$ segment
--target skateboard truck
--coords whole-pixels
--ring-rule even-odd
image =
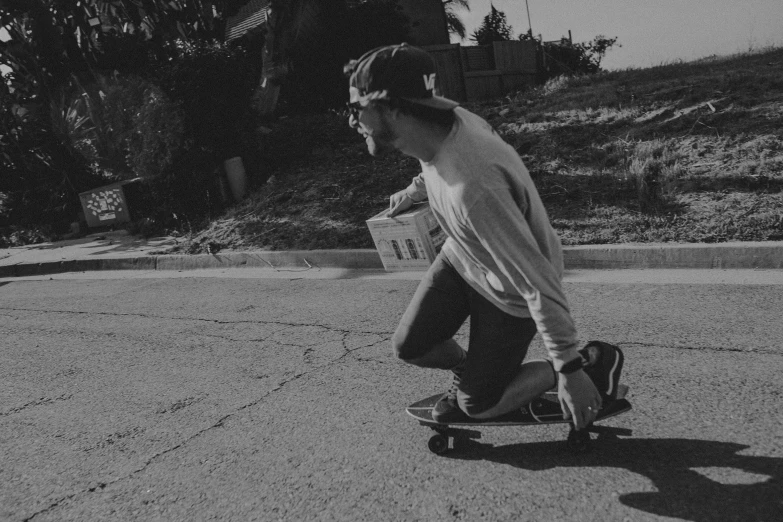
[[[482,437],[481,432],[475,430],[471,430],[460,428],[455,428],[444,425],[434,425],[421,423],[425,425],[437,433],[428,440],[428,447],[431,452],[441,455],[449,450],[449,437],[453,438],[455,442],[461,439],[479,439]]]

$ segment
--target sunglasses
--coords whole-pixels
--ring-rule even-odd
[[[347,102],[346,107],[347,115],[354,118],[358,120],[359,116],[361,112],[365,107],[358,102]]]

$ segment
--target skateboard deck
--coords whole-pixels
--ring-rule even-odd
[[[593,426],[578,431],[574,429],[570,420],[563,419],[563,414],[556,392],[548,392],[521,409],[501,416],[485,420],[469,419],[459,422],[445,424],[435,421],[432,417],[432,410],[436,402],[442,397],[442,393],[431,396],[416,402],[406,408],[406,412],[423,425],[429,427],[438,433],[429,440],[429,449],[438,455],[448,451],[448,437],[457,431],[450,427],[513,426],[528,426],[546,424],[571,424],[571,429],[568,438],[568,447],[573,451],[580,452],[588,450],[590,439],[590,432],[601,432],[600,428]],[[626,398],[628,387],[620,384],[616,399],[601,408],[595,422],[601,421],[624,413],[631,410],[631,405]],[[628,430],[614,430],[628,435]]]

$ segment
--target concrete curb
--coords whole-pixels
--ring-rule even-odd
[[[79,259],[36,263],[21,263],[13,265],[0,266],[0,277],[22,277],[72,272],[137,269],[142,270],[155,270],[156,260],[155,256],[141,256],[139,257],[107,258]]]
[[[680,268],[703,269],[707,268],[728,269],[776,269],[783,268],[783,242],[736,242],[734,243],[700,244],[649,244],[593,245],[566,247],[564,251],[565,267],[572,269],[631,269],[654,268]]]
[[[0,277],[20,277],[72,272],[110,270],[186,270],[228,268],[262,268],[307,267],[354,269],[383,269],[379,255],[372,249],[345,250],[227,252],[210,255],[144,255],[133,257],[82,258],[52,262],[28,263],[0,266]],[[564,247],[566,269],[645,269],[680,268],[703,269],[707,268],[728,269],[783,269],[783,242],[747,242],[743,243],[698,244],[675,244],[595,245]]]
[[[355,249],[353,250],[330,250],[284,251],[230,252],[225,254],[203,255],[162,255],[157,257],[157,270],[181,270],[215,268],[236,268],[249,267],[253,268],[302,267],[310,266],[324,268],[365,269],[383,269],[380,257],[376,250]]]
[[[112,270],[188,270],[226,268],[267,268],[290,267],[309,267],[355,269],[384,269],[376,250],[355,249],[351,250],[274,251],[242,252],[231,252],[214,254],[182,255],[152,255],[129,257],[84,258],[69,260],[35,263],[22,263],[0,266],[0,278],[36,276],[69,272]]]

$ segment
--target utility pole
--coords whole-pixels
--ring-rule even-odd
[[[528,0],[525,0],[526,6],[527,14],[529,25],[529,33],[532,38],[533,33],[532,30],[532,26],[531,22],[529,9]]]

